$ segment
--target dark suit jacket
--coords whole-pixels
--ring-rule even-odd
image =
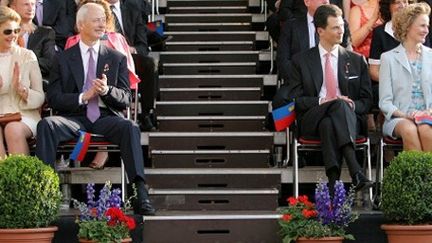
[[[295,97],[296,113],[298,120],[301,121],[303,114],[313,107],[319,106],[319,93],[323,84],[323,75],[318,46],[305,52],[297,54],[293,57],[292,64],[292,78],[289,85],[292,98]],[[338,69],[338,78],[339,88],[342,95],[347,96],[355,102],[355,112],[358,118],[363,119],[369,111],[372,103],[371,83],[368,71],[368,67],[366,61],[363,57],[340,46],[339,46]]]
[[[27,46],[27,50],[28,49],[32,50],[35,54],[38,60],[42,75],[44,79],[48,79],[50,71],[52,67],[52,62],[55,56],[55,48],[54,50],[55,42],[55,33],[53,29],[49,27],[41,26],[36,28],[36,29],[33,33],[29,35]]]
[[[277,56],[277,63],[280,77],[284,79],[289,82],[291,60],[293,55],[300,52],[305,51],[309,49],[309,34],[306,14],[301,18],[292,20],[284,24],[281,31],[280,36],[278,43]],[[345,22],[345,31],[342,42],[341,46],[347,47],[350,43],[350,34],[347,22]]]
[[[135,47],[138,53],[142,55],[148,55],[148,48],[146,28],[144,22],[143,24],[141,14],[138,10],[138,6],[132,2],[126,2],[122,1],[120,5],[121,12],[122,16],[122,22],[124,31],[124,35],[129,45]]]
[[[303,16],[307,13],[307,9],[304,3],[304,0],[282,0],[280,7],[279,13],[281,21],[285,21],[290,20],[297,18],[301,18]],[[342,9],[342,0],[330,0],[330,3],[336,5]]]
[[[85,107],[79,104],[78,99],[83,87],[85,81],[83,63],[80,52],[79,44],[77,44],[59,54],[56,62],[50,76],[50,83],[48,87],[47,94],[48,104],[61,115],[65,116],[78,115],[85,115]],[[127,63],[126,57],[119,52],[101,45],[97,62],[97,77],[101,77],[102,73],[106,73],[109,90],[107,95],[100,97],[105,104],[115,115],[123,117],[122,111],[128,107],[131,101],[131,92],[129,87]]]
[[[43,5],[43,26],[49,26],[53,28],[56,34],[56,43],[59,47],[63,48],[65,44],[67,37],[72,36],[74,32],[73,27],[75,23],[71,23],[72,20],[70,16],[71,14],[75,15],[74,9],[67,9],[75,6],[69,1],[73,0],[44,0]],[[32,20],[37,24],[37,17]]]

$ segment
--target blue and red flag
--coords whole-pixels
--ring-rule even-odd
[[[295,105],[294,101],[292,102],[287,104],[272,111],[272,114],[275,126],[276,131],[280,131],[288,127],[294,122],[296,118],[295,109]]]
[[[83,161],[88,150],[89,145],[91,138],[91,134],[83,131],[79,131],[80,133],[80,135],[74,148],[69,158],[70,160],[79,161]]]

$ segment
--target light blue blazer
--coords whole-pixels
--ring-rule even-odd
[[[396,109],[406,113],[408,110],[411,103],[411,99],[413,76],[411,73],[411,68],[407,56],[405,48],[401,45],[381,55],[381,62],[379,76],[379,107],[388,121],[391,118]],[[421,76],[422,88],[427,109],[432,108],[432,49],[422,45],[421,50],[422,71]]]

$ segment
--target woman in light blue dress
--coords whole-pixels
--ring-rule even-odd
[[[394,33],[396,38],[402,43],[399,46],[385,53],[381,57],[381,65],[379,79],[379,95],[380,97],[379,106],[386,118],[383,127],[383,132],[385,136],[389,136],[393,138],[402,138],[404,150],[432,151],[432,127],[427,124],[420,124],[416,123],[416,118],[431,115],[432,101],[432,50],[423,45],[429,32],[429,21],[430,7],[424,3],[419,3],[410,5],[396,13],[393,22]]]

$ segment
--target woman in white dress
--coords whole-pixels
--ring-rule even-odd
[[[20,112],[22,117],[21,121],[12,121],[0,127],[0,157],[6,156],[6,147],[9,154],[29,154],[29,148],[27,140],[36,135],[36,128],[37,124],[40,119],[40,110],[45,98],[42,86],[42,78],[37,59],[33,52],[16,45],[20,30],[20,16],[13,10],[7,7],[0,6],[0,114]]]

